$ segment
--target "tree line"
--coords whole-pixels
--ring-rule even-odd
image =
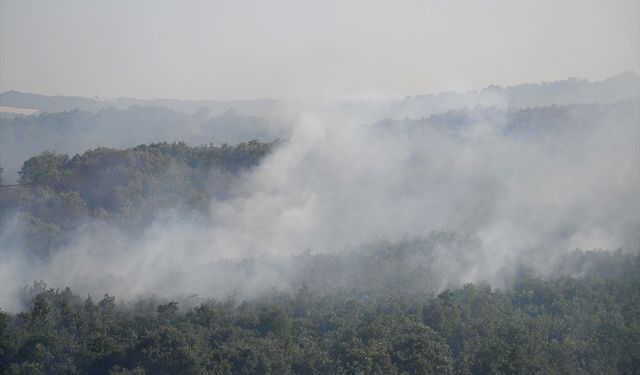
[[[83,373],[100,374],[322,374],[532,374],[637,374],[640,367],[640,257],[632,257],[627,273],[610,278],[595,275],[551,280],[524,277],[512,289],[498,290],[486,285],[470,284],[436,294],[386,293],[384,287],[366,295],[346,288],[329,292],[314,291],[304,285],[290,293],[272,293],[251,301],[210,300],[194,306],[181,306],[177,302],[150,298],[125,303],[108,294],[96,300],[92,296],[80,297],[68,289],[52,289],[39,282],[24,291],[26,310],[17,314],[0,313],[0,370],[8,374],[79,374]]]

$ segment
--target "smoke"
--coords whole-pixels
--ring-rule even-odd
[[[349,255],[374,251],[379,240],[429,251],[407,256],[393,272],[430,280],[433,290],[483,279],[497,286],[506,286],[519,259],[526,259],[533,270],[542,275],[553,263],[553,257],[536,257],[531,254],[561,254],[571,249],[618,249],[636,254],[640,248],[640,110],[638,100],[603,105],[575,105],[515,111],[488,108],[451,112],[421,120],[371,122],[371,117],[330,104],[297,110],[290,135],[255,168],[236,181],[229,196],[211,200],[209,215],[164,214],[140,233],[131,235],[103,221],[90,221],[76,230],[72,241],[50,259],[35,260],[21,252],[20,237],[10,219],[2,225],[0,305],[5,309],[16,309],[16,292],[20,286],[40,279],[55,287],[69,286],[80,293],[101,294],[106,292],[125,298],[151,294],[168,296],[193,293],[203,297],[221,297],[233,292],[241,298],[251,298],[269,290],[289,290],[310,279],[309,261],[317,262],[313,255],[324,254],[342,265],[326,275],[325,284],[349,286]],[[464,240],[440,240],[433,233],[456,233]],[[409,238],[424,238],[415,242],[405,243]]]
[[[617,248],[634,246],[633,226],[638,224],[638,149],[637,101],[611,108],[613,113],[598,113],[598,109],[575,107],[566,110],[577,112],[557,129],[549,129],[542,134],[523,134],[505,129],[508,121],[494,118],[492,124],[479,120],[456,132],[429,126],[375,126],[325,111],[304,114],[290,141],[265,160],[260,168],[248,178],[243,193],[229,201],[213,203],[216,220],[214,246],[220,249],[247,249],[248,253],[287,253],[308,248],[323,252],[335,250],[345,243],[359,243],[375,237],[396,239],[406,235],[425,235],[434,230],[452,230],[476,234],[493,251],[540,246]]]

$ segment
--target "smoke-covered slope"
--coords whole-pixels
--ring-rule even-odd
[[[254,296],[272,288],[292,288],[298,268],[267,261],[239,280],[233,271],[226,273],[214,265],[225,259],[240,260],[264,255],[286,257],[310,250],[312,254],[336,254],[353,251],[359,244],[385,238],[394,243],[407,238],[426,238],[441,230],[465,241],[442,243],[390,270],[390,280],[409,277],[412,284],[435,290],[483,279],[497,286],[508,286],[523,263],[535,273],[558,269],[557,275],[573,274],[554,263],[572,248],[617,250],[633,254],[639,252],[640,136],[638,100],[607,104],[586,104],[503,111],[492,107],[443,113],[422,120],[388,121],[370,124],[331,110],[308,111],[277,146],[271,149],[258,143],[238,146],[193,148],[183,144],[142,146],[126,150],[97,149],[72,157],[47,153],[25,161],[21,182],[34,184],[33,195],[6,214],[2,228],[4,268],[3,296],[6,300],[17,286],[41,278],[53,285],[80,287],[85,292],[113,291],[124,297],[148,293],[190,291],[222,295],[240,287],[244,296]],[[416,266],[413,274],[405,267]]]

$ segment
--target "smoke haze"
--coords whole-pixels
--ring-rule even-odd
[[[478,106],[442,112],[420,119],[395,119],[391,116],[376,117],[374,112],[323,101],[301,107],[299,102],[291,103],[285,137],[256,166],[237,175],[224,195],[213,196],[205,213],[160,212],[140,233],[132,234],[108,221],[90,219],[76,228],[67,242],[50,257],[36,258],[19,249],[25,247],[19,228],[19,215],[6,215],[2,225],[0,253],[2,257],[0,304],[5,309],[18,309],[17,290],[39,279],[54,287],[70,286],[79,293],[98,295],[108,292],[126,298],[152,294],[170,297],[187,293],[220,298],[232,294],[249,299],[271,290],[290,290],[313,281],[312,264],[329,259],[337,266],[321,266],[325,272],[336,272],[331,287],[354,286],[354,275],[367,266],[348,267],[354,254],[375,254],[378,247],[396,247],[407,253],[398,269],[387,270],[391,278],[414,267],[412,287],[436,291],[469,282],[488,281],[494,286],[508,287],[518,264],[526,264],[534,274],[547,275],[571,249],[602,249],[638,253],[640,247],[640,109],[637,97],[613,103],[579,104],[522,109]]]

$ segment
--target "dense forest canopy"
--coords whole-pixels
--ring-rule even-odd
[[[125,303],[108,294],[98,298],[80,297],[68,289],[52,289],[39,282],[22,292],[29,308],[16,316],[0,312],[0,370],[7,373],[184,374],[214,373],[219,374],[317,374],[401,374],[534,373],[557,374],[605,373],[635,374],[640,370],[640,258],[614,254],[592,253],[594,266],[615,269],[615,274],[588,271],[580,279],[562,278],[551,281],[524,277],[506,291],[470,284],[434,295],[378,287],[368,293],[346,289],[321,292],[302,284],[292,294],[272,293],[242,304],[233,299],[211,300],[189,307],[174,301],[149,298]]]
[[[0,208],[4,220],[17,209],[21,228],[18,232],[25,233],[26,252],[48,254],[75,234],[75,230],[91,219],[111,223],[129,231],[139,230],[156,218],[159,213],[174,210],[184,210],[206,212],[211,199],[224,199],[233,183],[243,172],[255,167],[274,145],[253,141],[232,146],[227,145],[217,146],[209,145],[193,147],[182,143],[160,143],[138,146],[123,150],[99,148],[70,157],[65,154],[46,152],[26,160],[20,172],[19,183],[24,186],[22,194],[10,204],[6,204]]]

